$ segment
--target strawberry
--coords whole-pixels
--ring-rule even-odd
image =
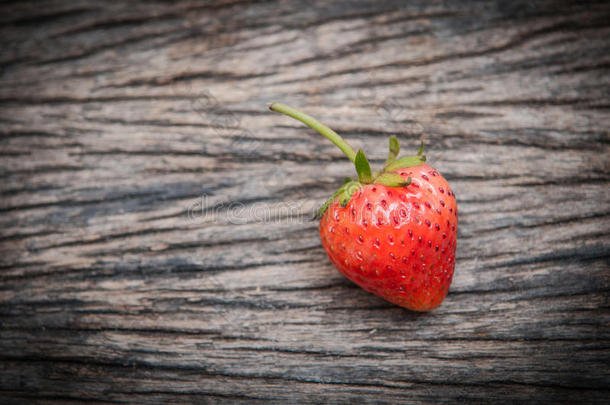
[[[319,228],[322,244],[331,262],[349,279],[364,289],[394,304],[416,311],[429,311],[440,305],[446,296],[453,277],[457,234],[457,205],[455,196],[447,182],[439,172],[427,164],[423,151],[423,141],[417,155],[398,158],[400,147],[396,137],[390,137],[390,151],[383,168],[376,172],[372,172],[369,163],[361,149],[357,153],[336,133],[313,118],[283,104],[272,103],[270,109],[287,115],[299,120],[322,134],[338,146],[356,166],[357,179],[346,179],[341,187],[323,204],[318,213],[321,218]]]

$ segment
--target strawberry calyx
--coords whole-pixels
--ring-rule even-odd
[[[382,169],[374,172],[371,169],[370,164],[361,148],[356,152],[343,138],[330,128],[316,120],[316,119],[285,104],[275,102],[269,105],[270,110],[284,114],[300,121],[315,130],[335,144],[355,165],[357,175],[357,179],[346,178],[341,186],[318,210],[316,217],[322,216],[332,202],[339,197],[341,205],[345,207],[349,202],[353,194],[364,185],[373,184],[380,184],[390,187],[405,187],[411,183],[411,178],[406,179],[394,171],[399,169],[416,166],[425,162],[427,157],[423,154],[424,144],[422,139],[417,155],[411,156],[398,157],[400,150],[400,145],[398,140],[395,136],[391,136],[389,142],[389,153]]]

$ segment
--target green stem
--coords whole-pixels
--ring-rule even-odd
[[[321,134],[332,142],[343,151],[344,154],[353,162],[355,162],[356,153],[352,147],[339,135],[334,131],[314,118],[287,105],[275,102],[269,105],[270,110],[284,114],[300,121]]]

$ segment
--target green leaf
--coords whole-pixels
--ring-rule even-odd
[[[360,189],[361,185],[359,182],[353,181],[353,182],[346,184],[340,201],[342,207],[346,207],[349,202],[354,192]]]
[[[390,172],[401,168],[405,168],[409,167],[416,166],[425,162],[426,160],[426,156],[407,156],[398,159],[388,166],[386,168],[386,172]]]
[[[382,184],[386,186],[393,187],[402,187],[411,184],[411,177],[406,180],[400,175],[396,173],[384,173],[377,177],[374,182]]]
[[[326,211],[331,203],[343,192],[345,188],[345,184],[342,186],[328,199],[325,202],[319,209],[316,214],[312,219],[313,220],[322,216]]]
[[[349,177],[345,177],[343,181],[343,185],[344,185],[352,181],[353,181],[353,179]]]
[[[417,155],[418,156],[422,156],[424,149],[424,141],[422,137],[421,142]]]
[[[389,151],[387,159],[385,163],[385,167],[386,166],[390,164],[395,160],[399,153],[400,149],[400,145],[398,140],[395,136],[391,136],[389,140]]]
[[[365,184],[370,184],[372,181],[372,174],[370,165],[362,150],[363,149],[359,149],[356,155],[355,160],[355,165],[358,176],[360,183]]]

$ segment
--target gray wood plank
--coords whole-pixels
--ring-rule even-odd
[[[0,393],[3,402],[292,403],[430,403],[447,402],[608,403],[610,377],[610,205],[609,182],[610,7],[607,2],[440,2],[413,1],[287,2],[118,2],[101,5],[54,0],[41,7],[36,1],[0,4]],[[398,135],[405,149],[415,149],[425,133],[429,162],[446,176],[457,196],[460,211],[456,273],[450,292],[441,308],[424,315],[397,308],[351,284],[332,267],[320,245],[317,225],[309,216],[353,169],[334,146],[302,125],[266,110],[270,101],[283,101],[309,112],[367,151],[374,164],[383,162],[388,136]]]

